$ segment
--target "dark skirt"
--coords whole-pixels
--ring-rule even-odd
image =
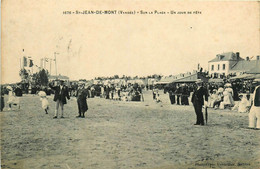
[[[79,113],[85,113],[88,109],[87,100],[86,99],[80,100],[82,99],[79,99],[77,100]]]
[[[4,103],[4,97],[1,97],[1,107],[0,108],[2,112],[4,107],[5,106]]]

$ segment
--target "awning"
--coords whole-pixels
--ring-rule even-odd
[[[230,78],[231,79],[254,79],[255,77],[255,75],[251,74],[245,74],[237,76]]]

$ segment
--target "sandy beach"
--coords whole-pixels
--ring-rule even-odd
[[[53,95],[48,97],[50,104],[50,113],[46,114],[41,108],[41,103],[38,96],[28,95],[21,98],[21,108],[19,111],[15,106],[13,111],[8,111],[6,107],[0,114],[1,124],[1,165],[2,169],[13,168],[21,169],[36,168],[48,169],[53,168],[76,169],[122,169],[126,168],[143,169],[197,168],[260,168],[260,148],[259,143],[260,137],[260,131],[247,129],[248,121],[248,113],[239,113],[227,110],[219,110],[209,109],[209,118],[207,126],[194,126],[195,120],[195,114],[192,106],[185,106],[171,105],[167,94],[161,93],[162,103],[155,103],[152,99],[151,91],[145,91],[144,96],[145,102],[127,102],[108,100],[101,98],[92,98],[88,99],[89,110],[86,114],[86,118],[76,118],[77,114],[77,107],[75,98],[71,98],[65,106],[65,119],[53,119],[55,102],[53,102]]]

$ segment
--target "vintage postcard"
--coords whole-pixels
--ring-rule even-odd
[[[222,168],[260,168],[259,136],[260,132],[260,31],[260,5],[258,1],[205,1],[135,0],[101,0],[97,1],[85,0],[2,0],[1,5],[1,110],[0,114],[1,150],[1,169],[9,168],[26,169],[31,168],[98,169],[102,168],[121,169]]]

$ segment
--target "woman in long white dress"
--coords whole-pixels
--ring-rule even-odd
[[[208,107],[213,107],[214,103],[218,100],[218,96],[216,92],[218,91],[215,89],[214,89],[212,94],[210,95],[208,103]]]
[[[247,112],[248,110],[248,106],[250,106],[250,103],[247,99],[246,94],[243,94],[242,98],[239,104],[238,105],[238,112],[243,113]]]
[[[40,91],[38,94],[40,97],[40,99],[42,103],[42,107],[45,111],[46,115],[47,113],[48,115],[49,103],[46,97],[46,93],[44,91]]]
[[[249,116],[249,128],[253,128],[260,129],[260,85],[258,86],[257,86],[253,94],[253,98],[252,99],[253,103],[248,116]]]
[[[223,102],[220,103],[220,109],[225,109],[228,105],[230,107],[234,105],[234,103],[231,93],[225,90],[223,93],[224,97]]]

